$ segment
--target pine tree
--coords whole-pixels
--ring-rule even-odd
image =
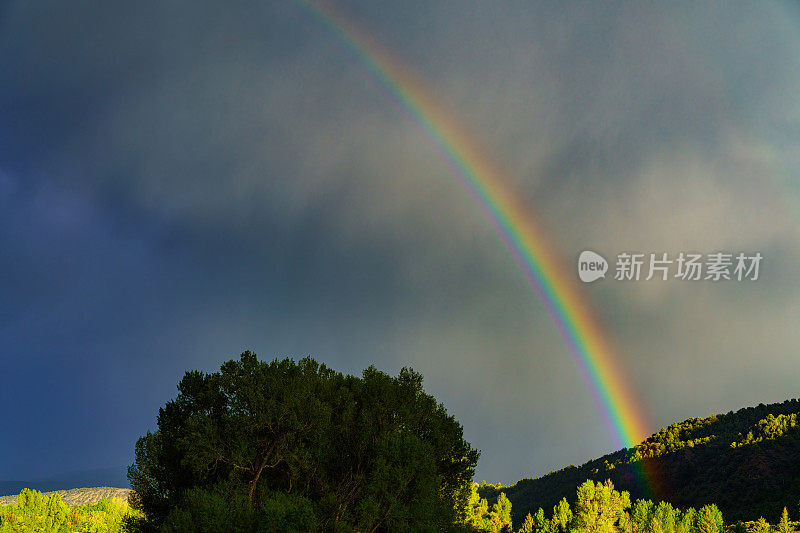
[[[697,529],[699,533],[722,533],[723,529],[723,519],[721,513],[715,504],[711,504],[703,507],[700,510],[697,521]]]
[[[572,511],[565,497],[563,498],[554,509],[554,519],[558,521],[559,531],[562,533],[568,532],[572,521],[573,515]]]
[[[789,522],[788,511],[786,507],[784,507],[780,520],[778,524],[778,533],[791,533],[792,529]]]
[[[658,523],[660,530],[664,533],[675,533],[676,525],[676,511],[670,503],[666,502],[659,502],[654,511],[653,517]],[[654,527],[653,531],[656,531]]]
[[[504,492],[501,492],[496,503],[493,506],[493,514],[497,516],[496,523],[499,523],[499,529],[501,530],[506,527],[513,528],[511,516],[511,511],[512,505],[510,501],[507,497]]]
[[[478,487],[477,483],[473,482],[470,485],[470,492],[466,499],[463,519],[465,524],[476,525],[480,517],[480,497],[478,491]]]
[[[537,511],[533,518],[535,527],[534,531],[538,533],[545,533],[547,529],[548,523],[547,519],[545,517],[544,510],[540,507]]]
[[[650,524],[654,506],[653,502],[645,499],[639,499],[634,502],[631,513],[631,518],[633,530],[638,533],[644,533],[648,531],[649,524]]]
[[[532,515],[528,513],[518,533],[535,533],[535,524]]]

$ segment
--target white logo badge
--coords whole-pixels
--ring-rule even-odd
[[[587,250],[580,253],[578,264],[578,274],[582,282],[588,283],[604,277],[608,267],[607,261],[600,255],[592,251]]]

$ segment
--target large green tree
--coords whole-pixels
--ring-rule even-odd
[[[307,529],[377,531],[441,531],[462,519],[478,454],[463,438],[462,426],[433,397],[423,391],[421,374],[404,368],[396,378],[370,367],[359,378],[336,372],[310,359],[261,361],[251,352],[244,352],[238,360],[227,361],[216,373],[187,372],[178,385],[179,395],[158,411],[158,430],[137,440],[134,463],[127,474],[136,493],[135,502],[148,517],[138,527],[153,530],[167,524],[170,531],[202,531],[230,517],[242,531]],[[268,525],[277,514],[286,518],[279,524]]]

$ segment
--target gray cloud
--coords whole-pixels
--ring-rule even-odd
[[[41,359],[55,351],[99,365],[98,376],[134,397],[148,378],[153,380],[136,407],[115,403],[126,422],[109,462],[146,429],[185,367],[213,368],[246,347],[256,348],[263,357],[310,354],[351,373],[372,363],[391,371],[409,363],[423,371],[429,388],[463,421],[469,439],[484,452],[477,476],[508,482],[608,452],[613,441],[555,328],[473,200],[438,153],[372,77],[308,14],[291,3],[149,6],[15,4],[7,6],[0,22],[0,113],[9,119],[0,128],[9,152],[0,163],[0,201],[6,208],[7,245],[21,258],[16,273],[36,272],[3,310],[4,317],[29,317],[4,328],[3,352],[20,355],[39,322],[53,334],[34,345]],[[800,112],[795,97],[800,79],[798,14],[792,5],[677,5],[484,3],[412,2],[390,10],[381,4],[349,2],[342,8],[414,69],[509,172],[507,178],[550,233],[568,267],[585,247],[604,252],[763,251],[763,279],[751,284],[614,283],[608,280],[585,288],[587,297],[620,348],[620,357],[656,427],[678,419],[794,395],[798,237],[797,146]],[[75,464],[91,464],[92,447]],[[18,451],[23,433],[9,438]]]

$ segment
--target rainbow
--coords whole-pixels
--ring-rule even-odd
[[[308,11],[335,35],[337,39],[374,77],[386,89],[455,169],[458,176],[483,210],[544,305],[567,345],[617,446],[631,449],[648,435],[648,426],[617,363],[612,345],[576,285],[573,269],[565,267],[559,259],[557,248],[549,242],[540,225],[514,192],[501,169],[406,67],[370,35],[358,27],[328,4],[320,1],[301,1]]]

